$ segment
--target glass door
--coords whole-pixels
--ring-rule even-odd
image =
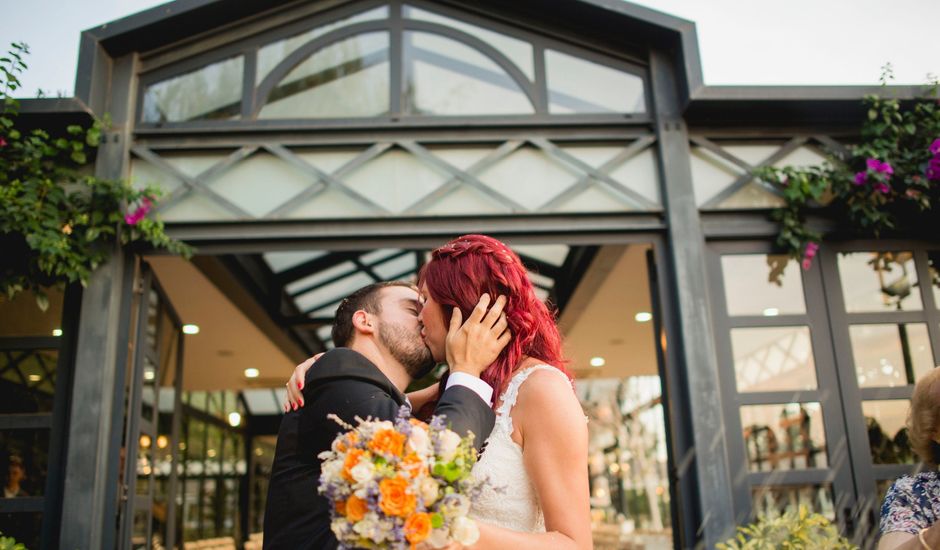
[[[711,243],[710,274],[715,288],[713,306],[728,433],[729,451],[735,472],[735,504],[741,524],[757,514],[803,504],[837,522],[841,530],[860,544],[874,544],[881,498],[893,479],[914,470],[916,459],[908,447],[904,423],[914,381],[940,361],[937,344],[940,328],[936,306],[938,293],[937,252],[909,247],[896,249],[861,246],[825,247],[807,270],[785,256],[772,254],[769,243]]]
[[[176,500],[178,471],[179,429],[183,342],[181,322],[147,263],[142,261],[135,285],[136,311],[134,318],[126,400],[127,405],[124,439],[121,451],[122,463],[122,479],[120,509],[119,548],[128,549],[174,548],[176,539]]]

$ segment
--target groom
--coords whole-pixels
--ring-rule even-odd
[[[374,283],[357,291],[342,301],[336,313],[331,336],[336,347],[319,358],[315,367],[307,371],[303,388],[304,407],[286,414],[281,423],[269,487],[264,520],[264,548],[268,550],[291,549],[335,549],[339,545],[330,528],[329,502],[317,492],[321,464],[316,455],[330,448],[333,440],[344,429],[326,415],[334,413],[348,423],[354,423],[354,417],[394,420],[401,405],[409,406],[404,391],[411,381],[427,374],[442,357],[434,357],[422,339],[419,318],[421,306],[417,289],[408,282]],[[448,337],[452,362],[447,387],[441,396],[434,414],[444,415],[451,428],[462,436],[471,431],[478,451],[493,427],[495,418],[490,405],[493,390],[478,377],[495,358],[506,342],[499,336],[506,324],[499,320],[504,300],[499,299],[487,313],[488,298],[483,298],[468,320],[459,329],[453,322]]]

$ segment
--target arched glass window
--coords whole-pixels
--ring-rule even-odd
[[[490,116],[517,118],[567,116],[643,118],[647,112],[644,67],[566,43],[437,6],[420,7],[394,2],[377,7],[373,4],[358,11],[348,6],[303,20],[247,38],[222,50],[236,50],[244,54],[220,59],[212,51],[185,62],[186,71],[163,67],[142,76],[141,123],[158,125],[202,121],[236,121],[250,124],[252,120],[361,119]]]

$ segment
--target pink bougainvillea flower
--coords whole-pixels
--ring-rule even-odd
[[[940,181],[940,157],[935,157],[929,161],[927,169],[925,175],[929,180],[934,181]]]
[[[875,189],[883,194],[888,194],[890,191],[890,187],[887,183],[883,182],[877,182],[873,185]]]
[[[940,151],[940,138],[936,138],[932,143],[929,148],[931,154],[937,155]]]
[[[819,249],[819,244],[814,242],[808,242],[805,247],[803,257],[801,264],[804,270],[809,270],[812,264],[812,262]]]
[[[883,162],[875,158],[869,158],[865,161],[868,169],[877,173],[884,174],[889,176],[893,174],[893,167],[887,162]]]
[[[855,173],[854,181],[854,185],[863,185],[866,181],[867,176],[866,172],[862,171]]]
[[[152,206],[152,200],[146,196],[141,199],[140,205],[132,212],[127,213],[125,216],[125,222],[129,225],[135,225],[145,218]]]
[[[4,137],[0,136],[0,147],[4,147],[8,145],[8,143]]]

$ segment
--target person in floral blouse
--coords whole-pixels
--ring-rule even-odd
[[[882,506],[880,527],[881,537],[877,550],[909,550],[940,549],[940,473],[937,468],[940,463],[940,366],[917,382],[913,392],[907,425],[912,447],[927,467],[926,471],[913,475],[904,476],[895,481],[888,491]]]

